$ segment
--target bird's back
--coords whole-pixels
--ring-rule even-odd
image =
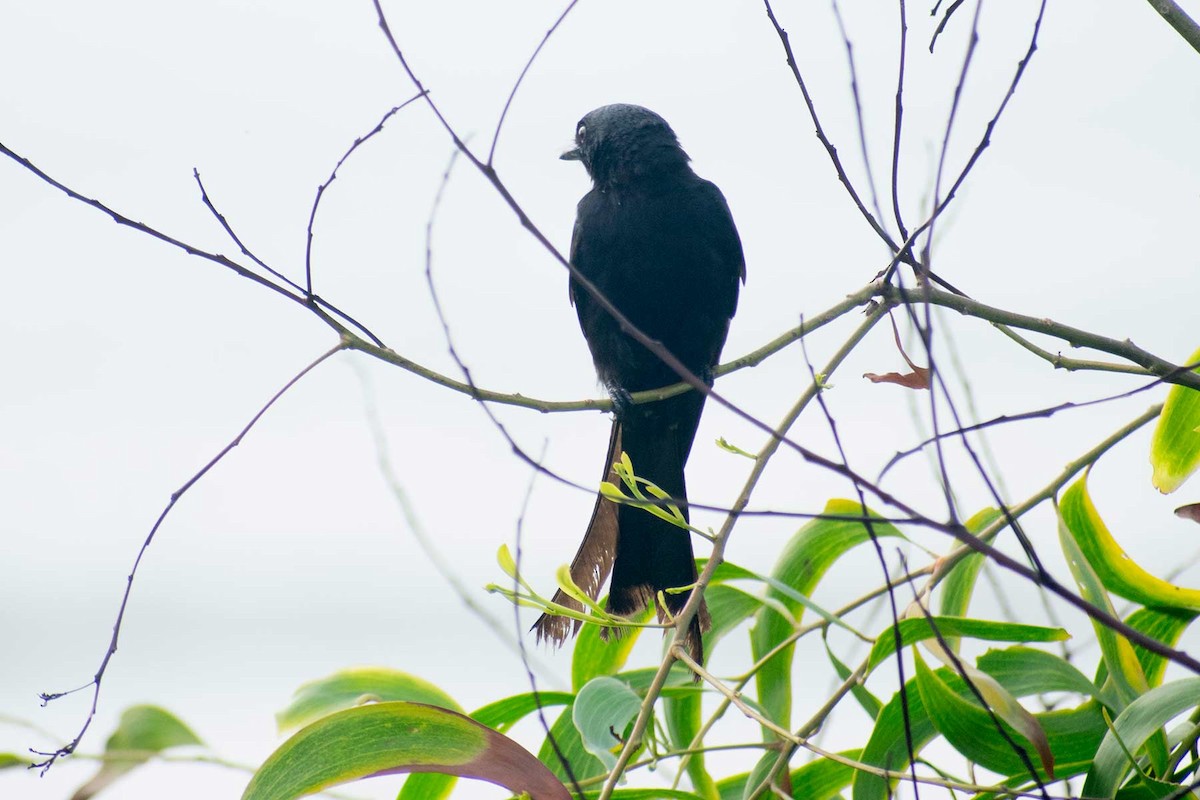
[[[571,254],[572,263],[643,333],[660,342],[694,372],[705,377],[719,356],[737,301],[739,284],[745,274],[741,243],[724,197],[716,186],[685,167],[667,175],[655,175],[623,186],[592,189],[579,203]],[[678,382],[678,375],[624,331],[584,288],[572,280],[571,293],[601,379],[610,386],[633,392]]]

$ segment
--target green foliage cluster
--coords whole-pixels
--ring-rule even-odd
[[[584,625],[573,652],[571,692],[514,693],[467,714],[444,691],[417,677],[389,668],[351,668],[303,686],[277,718],[280,730],[299,729],[255,772],[243,800],[289,800],[360,778],[408,772],[399,800],[448,798],[459,777],[489,780],[520,796],[560,799],[598,796],[623,747],[637,748],[624,772],[632,779],[660,764],[673,764],[673,788],[616,788],[607,797],[733,800],[766,796],[887,800],[903,779],[919,780],[983,799],[1045,792],[1052,783],[1065,781],[1071,795],[1129,800],[1191,796],[1200,763],[1200,676],[1167,679],[1168,658],[1130,640],[1100,618],[1092,621],[1101,656],[1090,675],[1050,645],[1071,637],[1063,628],[973,618],[967,614],[985,556],[945,556],[909,578],[929,577],[928,589],[878,631],[860,631],[846,616],[871,597],[839,610],[823,609],[810,598],[835,562],[857,547],[906,536],[902,529],[851,500],[836,499],[795,534],[766,576],[727,562],[716,567],[706,593],[713,623],[704,648],[744,647],[753,665],[738,677],[698,681],[677,661],[664,684],[655,685],[656,670],[626,664],[641,626],[606,641],[601,635],[603,617]],[[1056,494],[1059,540],[1081,598],[1112,616],[1114,595],[1137,606],[1123,620],[1131,629],[1172,648],[1200,612],[1200,590],[1178,587],[1145,571],[1124,553],[1092,502],[1085,472]],[[84,800],[167,749],[204,747],[186,725],[162,708],[129,708],[107,743],[102,767],[75,795]],[[1173,491],[1200,465],[1200,393],[1175,385],[1160,415],[1150,450],[1156,486]],[[845,683],[813,717],[800,725],[793,722],[797,642],[835,627],[871,644],[867,655],[854,669],[843,663],[826,637],[823,650]],[[861,746],[833,754],[818,750],[810,737],[841,702],[854,702],[871,722]],[[759,742],[718,745],[721,721],[730,710],[756,718],[764,732]],[[516,724],[540,709],[552,723],[536,757],[507,736]],[[873,673],[896,668],[897,654],[906,654],[903,688],[884,699],[867,687]],[[714,775],[705,754],[731,748],[746,753],[743,771]],[[969,531],[984,535],[1005,525],[1001,511],[986,508],[966,523]],[[926,759],[926,749],[940,739],[963,756],[962,769]],[[629,741],[634,722],[642,712],[653,714],[643,738]],[[820,756],[793,769],[794,753],[807,746]],[[967,639],[994,645],[973,658],[964,654]],[[0,767],[23,765],[24,759],[5,753]],[[537,605],[538,598],[513,593],[514,601]],[[514,565],[502,558],[504,569],[517,578]]]

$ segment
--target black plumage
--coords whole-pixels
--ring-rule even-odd
[[[571,263],[639,330],[662,345],[694,373],[710,384],[736,305],[745,267],[741,243],[727,204],[718,187],[694,174],[673,130],[660,116],[640,106],[620,104],[597,108],[577,123],[576,146],[561,158],[582,161],[595,187],[579,201],[570,254]],[[633,405],[628,395],[677,383],[680,376],[624,329],[574,277],[568,286],[599,377],[615,399],[615,417],[605,468],[606,480],[622,485],[610,468],[624,450],[636,474],[667,491],[687,518],[685,468],[706,399],[694,390],[665,400]],[[585,536],[571,566],[572,579],[595,599],[605,578],[612,573],[607,610],[620,616],[642,611],[659,591],[690,585],[697,577],[690,534],[640,508],[598,498]],[[566,617],[543,615],[535,626],[539,636],[561,644],[574,627]],[[707,608],[703,604],[682,642],[696,660],[703,661],[701,632],[710,626]],[[664,594],[671,613],[681,611],[690,593]],[[560,591],[554,601],[577,608],[578,604]]]

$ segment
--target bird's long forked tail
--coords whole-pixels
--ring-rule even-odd
[[[594,600],[598,599],[600,588],[611,572],[616,555],[618,532],[618,506],[598,494],[588,526],[570,567],[571,580]],[[534,625],[538,641],[549,640],[556,646],[561,646],[569,636],[577,633],[582,623],[562,615],[543,614]],[[621,430],[619,422],[614,420],[608,450],[604,481],[611,482],[620,481],[613,467],[621,452]],[[553,603],[578,611],[584,611],[582,604],[559,588],[551,599]]]
[[[690,533],[634,505],[621,505],[598,495],[586,532],[570,567],[571,580],[595,601],[606,578],[614,574],[606,610],[617,616],[633,616],[655,601],[660,622],[682,611],[690,596],[690,592],[669,593],[664,590],[691,585],[697,578]],[[659,440],[653,448],[642,448],[636,440],[629,454],[636,474],[658,484],[674,498],[684,501],[681,511],[687,517],[682,464],[675,455],[668,456],[666,465],[649,464],[658,453],[678,454],[686,460],[686,452]],[[581,623],[566,616],[543,614],[533,626],[539,641],[548,640],[558,647],[579,630]],[[704,656],[701,634],[712,627],[708,609],[703,601],[680,642],[694,660],[702,664]],[[622,483],[614,468],[624,449],[622,423],[614,422],[607,453],[604,480],[620,487]],[[553,596],[554,603],[582,612],[582,605],[560,589]],[[661,608],[655,595],[663,590],[667,608]],[[606,629],[601,635],[620,635],[621,629]],[[643,473],[639,462],[650,469]]]

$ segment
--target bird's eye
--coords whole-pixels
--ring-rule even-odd
[[[577,129],[576,135],[576,139],[577,143],[581,144],[585,141],[586,127],[584,124],[580,124]]]

